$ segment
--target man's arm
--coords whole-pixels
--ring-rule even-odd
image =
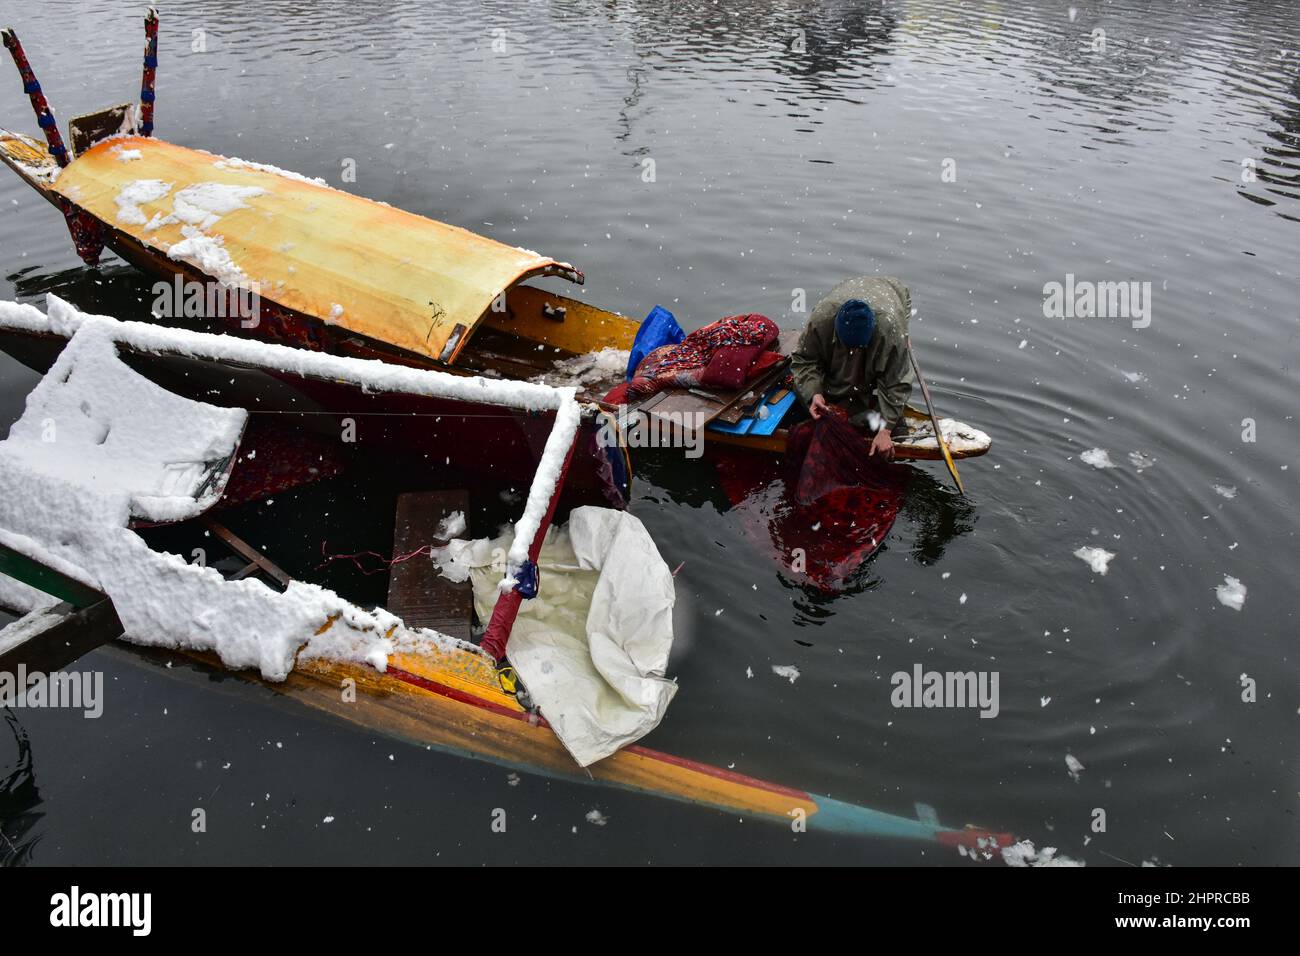
[[[824,388],[823,350],[821,337],[811,319],[803,329],[797,346],[791,356],[791,371],[797,395],[806,407],[810,404],[814,396],[822,393]]]
[[[897,424],[903,416],[905,407],[911,394],[914,376],[905,342],[894,348],[884,371],[877,383],[877,394],[881,414],[890,429]]]

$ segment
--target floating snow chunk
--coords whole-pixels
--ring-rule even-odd
[[[168,248],[168,256],[174,260],[186,262],[203,272],[216,278],[224,285],[234,288],[252,287],[244,273],[234,262],[224,246],[224,239],[219,236],[210,236],[191,226],[183,226],[182,233],[186,238]]]
[[[1067,753],[1065,757],[1065,761],[1071,779],[1077,781],[1085,768],[1083,764],[1075,757],[1071,754]]]
[[[1114,468],[1115,466],[1111,460],[1107,450],[1099,448],[1093,448],[1082,453],[1080,457],[1083,462],[1099,469],[1105,469]]]
[[[1247,595],[1247,589],[1237,577],[1225,576],[1224,583],[1216,587],[1216,597],[1221,604],[1237,611],[1241,610]]]
[[[1227,486],[1219,484],[1214,484],[1213,488],[1215,492],[1226,499],[1234,499],[1237,495],[1237,490],[1236,486]]]
[[[1132,383],[1137,383],[1145,380],[1146,376],[1140,372],[1126,372],[1121,369],[1121,375],[1127,380]]]
[[[802,675],[796,665],[772,665],[772,672],[777,676],[788,679],[791,685]]]
[[[959,598],[959,604],[963,605],[967,602],[968,596],[964,591]]]
[[[440,540],[449,541],[461,536],[467,531],[467,524],[464,512],[458,510],[448,515],[441,520],[434,536]]]
[[[1073,860],[1063,855],[1058,855],[1055,847],[1045,847],[1039,852],[1031,840],[1023,840],[1009,847],[1002,848],[1000,852],[1005,863],[1012,867],[1083,867],[1085,863]]]
[[[608,821],[607,817],[597,809],[593,809],[585,815],[585,819],[590,823],[597,826],[605,826]]]
[[[1117,555],[1100,548],[1084,546],[1075,550],[1073,554],[1088,564],[1093,572],[1103,575],[1107,573],[1109,562]]]
[[[213,164],[216,168],[224,170],[251,169],[274,174],[299,182],[329,187],[327,181],[321,178],[309,177],[271,165],[248,161],[232,157],[219,159]]]
[[[141,206],[145,203],[154,202],[163,198],[171,191],[173,184],[157,180],[136,180],[128,183],[113,200],[118,207],[117,220],[131,225],[144,225],[147,220]]]
[[[1140,472],[1153,466],[1157,460],[1152,456],[1140,451],[1131,451],[1128,456],[1130,463]]]

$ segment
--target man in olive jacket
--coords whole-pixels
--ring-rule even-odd
[[[792,356],[792,372],[797,394],[815,420],[830,405],[842,406],[854,423],[874,431],[870,454],[893,458],[892,432],[902,424],[904,408],[911,393],[913,378],[906,342],[911,306],[909,290],[899,279],[887,276],[864,276],[846,280],[835,287],[813,310]],[[883,420],[883,428],[871,429],[868,412],[875,410]]]

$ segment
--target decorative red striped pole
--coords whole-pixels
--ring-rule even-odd
[[[510,590],[499,595],[483,637],[479,645],[499,662],[506,656],[506,649],[513,626],[524,598],[533,597],[536,592],[528,594],[526,585],[518,585]],[[548,529],[554,517],[576,446],[582,434],[578,432],[568,450],[563,467],[543,519],[540,523],[528,553],[528,563],[532,565],[531,572],[533,576],[532,587],[538,586],[536,564]]]
[[[69,160],[68,155],[54,116],[35,76],[15,32],[10,28],[0,33],[4,45],[9,51],[23,81],[24,92],[28,94],[39,125],[43,131],[47,140],[49,151],[60,167],[65,167]]]
[[[147,137],[152,135],[154,124],[155,87],[158,45],[158,15],[155,8],[150,7],[145,18],[145,26],[146,40],[143,63],[143,73],[141,90],[140,135]]]

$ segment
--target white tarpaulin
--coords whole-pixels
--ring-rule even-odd
[[[539,596],[523,602],[508,643],[508,657],[555,733],[581,766],[586,766],[641,738],[658,724],[678,687],[664,676],[673,639],[672,612],[675,599],[672,574],[640,520],[624,512],[594,507],[574,508],[565,527],[548,529],[538,563],[541,570]],[[433,555],[446,576],[455,580],[472,579],[477,614],[482,622],[489,619],[497,598],[511,535],[494,540],[454,541]]]

